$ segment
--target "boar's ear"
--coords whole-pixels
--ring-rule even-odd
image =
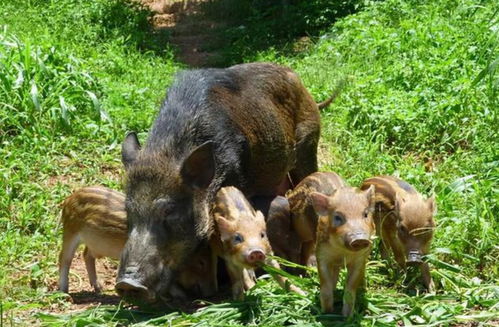
[[[140,150],[140,144],[138,140],[137,135],[135,132],[129,132],[125,137],[125,139],[122,145],[122,161],[126,169],[135,161]]]
[[[427,202],[428,206],[431,211],[433,215],[436,215],[437,211],[437,207],[436,203],[435,194],[434,194],[429,198],[428,198],[426,202]]]
[[[208,187],[214,177],[215,169],[215,163],[213,153],[213,142],[207,142],[194,149],[184,161],[181,170],[181,175],[184,182],[189,186],[195,189],[204,189]]]
[[[320,216],[327,216],[329,213],[329,197],[321,193],[315,192],[310,193],[310,198],[315,211]]]

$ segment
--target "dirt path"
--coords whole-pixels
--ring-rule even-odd
[[[178,49],[178,57],[180,61],[191,67],[204,67],[216,62],[220,55],[216,50],[216,45],[221,42],[215,30],[221,27],[221,23],[213,21],[204,14],[204,10],[209,3],[210,0],[141,0],[143,4],[150,8],[154,15],[152,21],[154,28],[167,30],[171,35],[169,42]]]

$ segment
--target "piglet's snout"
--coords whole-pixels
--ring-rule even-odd
[[[266,258],[266,256],[264,252],[260,249],[251,249],[253,250],[249,250],[247,255],[246,258],[247,262],[250,264],[259,264],[264,262]]]
[[[419,265],[423,263],[421,254],[419,251],[415,250],[411,251],[410,251],[407,258],[407,265],[414,266],[415,266]]]
[[[347,234],[346,241],[346,245],[350,250],[357,251],[364,249],[370,246],[371,244],[370,238],[368,234],[364,232],[354,232],[356,233],[351,233]]]

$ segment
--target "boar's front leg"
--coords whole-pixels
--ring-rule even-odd
[[[333,265],[328,258],[322,258],[319,254],[317,257],[318,268],[320,283],[320,298],[322,311],[325,313],[333,313],[334,303],[333,293],[336,288],[337,283],[340,270],[340,266]]]
[[[217,278],[218,270],[218,255],[216,251],[214,251],[212,246],[210,244],[211,250],[211,276],[213,288],[213,292],[216,293],[218,292],[218,276]]]
[[[355,305],[357,289],[362,285],[364,281],[365,274],[366,256],[359,256],[357,259],[347,265],[347,280],[346,285],[344,290],[343,305],[342,314],[346,317],[351,316]]]

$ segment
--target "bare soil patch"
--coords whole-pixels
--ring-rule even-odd
[[[96,259],[96,267],[98,278],[104,290],[100,293],[95,293],[93,288],[89,282],[87,273],[83,258],[83,251],[78,251],[73,260],[70,271],[69,280],[69,290],[68,301],[63,307],[59,306],[53,306],[43,311],[51,313],[62,313],[67,314],[72,312],[81,311],[91,307],[102,305],[116,305],[120,302],[120,298],[115,294],[114,287],[119,263],[107,258]],[[57,291],[57,280],[52,280],[49,284],[49,289],[53,291]]]

